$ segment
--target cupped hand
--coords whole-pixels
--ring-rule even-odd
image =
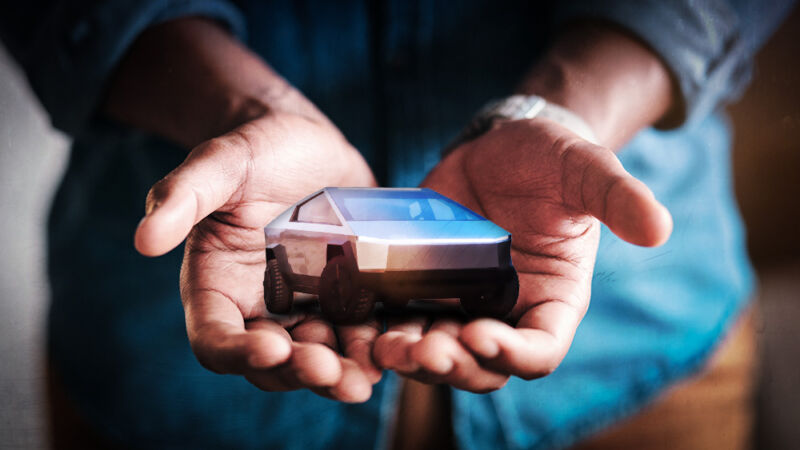
[[[424,382],[449,384],[457,388],[477,392],[488,392],[502,387],[511,375],[531,379],[549,374],[559,365],[569,348],[575,332],[589,305],[592,274],[598,246],[601,221],[626,242],[644,246],[657,246],[666,241],[672,229],[671,217],[646,186],[626,172],[613,152],[583,140],[559,125],[544,118],[500,123],[484,135],[455,149],[428,176],[422,184],[465,205],[512,233],[512,261],[519,275],[520,290],[518,301],[507,322],[485,318],[470,320],[418,318],[394,321],[376,341],[373,354],[378,365]]]
[[[250,382],[264,390],[277,391],[310,388],[321,395],[344,401],[365,401],[370,397],[372,385],[380,379],[381,374],[371,361],[371,346],[380,331],[375,321],[356,326],[335,327],[312,312],[299,312],[287,317],[272,316],[266,311],[263,294],[263,280],[266,261],[263,227],[275,217],[307,194],[326,186],[373,186],[375,182],[370,170],[360,155],[324,116],[270,111],[226,134],[197,146],[181,165],[152,187],[147,199],[146,215],[139,225],[135,237],[136,248],[144,255],[154,256],[166,253],[187,238],[180,285],[188,335],[193,350],[201,364],[212,371],[244,375]]]

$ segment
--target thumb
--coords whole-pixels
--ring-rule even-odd
[[[562,161],[564,202],[569,206],[592,215],[608,226],[611,231],[625,241],[642,246],[658,246],[664,244],[671,234],[673,223],[669,211],[658,201],[648,187],[627,172],[614,153],[607,149],[582,141],[569,147],[562,156]]]
[[[194,225],[227,203],[230,199],[241,187],[252,164],[252,143],[240,132],[232,132],[204,143],[195,148],[183,163],[154,185],[149,191],[146,202],[146,214],[139,224],[134,237],[134,244],[138,252],[146,256],[159,256],[173,249],[183,241]]]

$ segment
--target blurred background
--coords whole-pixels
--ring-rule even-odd
[[[760,311],[759,332],[762,363],[757,422],[757,448],[772,449],[796,449],[800,444],[800,60],[800,10],[796,9],[758,55],[753,82],[741,100],[728,108],[734,125],[734,179],[738,201],[748,229],[748,249],[761,280],[757,297]]]
[[[736,191],[742,212],[749,229],[749,250],[760,277],[758,297],[760,350],[762,359],[758,411],[757,448],[795,449],[800,441],[800,309],[800,122],[800,15],[796,10],[758,56],[754,81],[742,99],[729,107],[735,130],[734,160]],[[48,291],[45,270],[45,226],[48,208],[68,155],[68,139],[50,128],[47,118],[31,93],[21,73],[0,45],[0,449],[46,447],[47,439],[44,363],[44,327],[47,313]]]

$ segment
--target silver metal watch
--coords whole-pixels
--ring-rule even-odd
[[[556,122],[588,141],[593,143],[597,143],[596,137],[590,126],[579,116],[571,111],[556,104],[547,102],[544,98],[534,95],[514,95],[509,97],[493,101],[484,106],[473,119],[469,125],[444,149],[445,155],[461,144],[474,139],[488,131],[496,120],[513,120],[532,119],[536,117],[542,117]]]

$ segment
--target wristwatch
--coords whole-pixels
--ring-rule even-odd
[[[474,139],[488,131],[497,120],[511,120],[532,119],[538,117],[542,117],[556,122],[568,129],[580,137],[592,143],[598,143],[595,135],[591,128],[581,117],[569,110],[556,104],[547,102],[544,98],[534,95],[513,95],[506,98],[492,101],[483,107],[464,130],[446,147],[443,153],[447,154],[455,148],[464,143]]]

